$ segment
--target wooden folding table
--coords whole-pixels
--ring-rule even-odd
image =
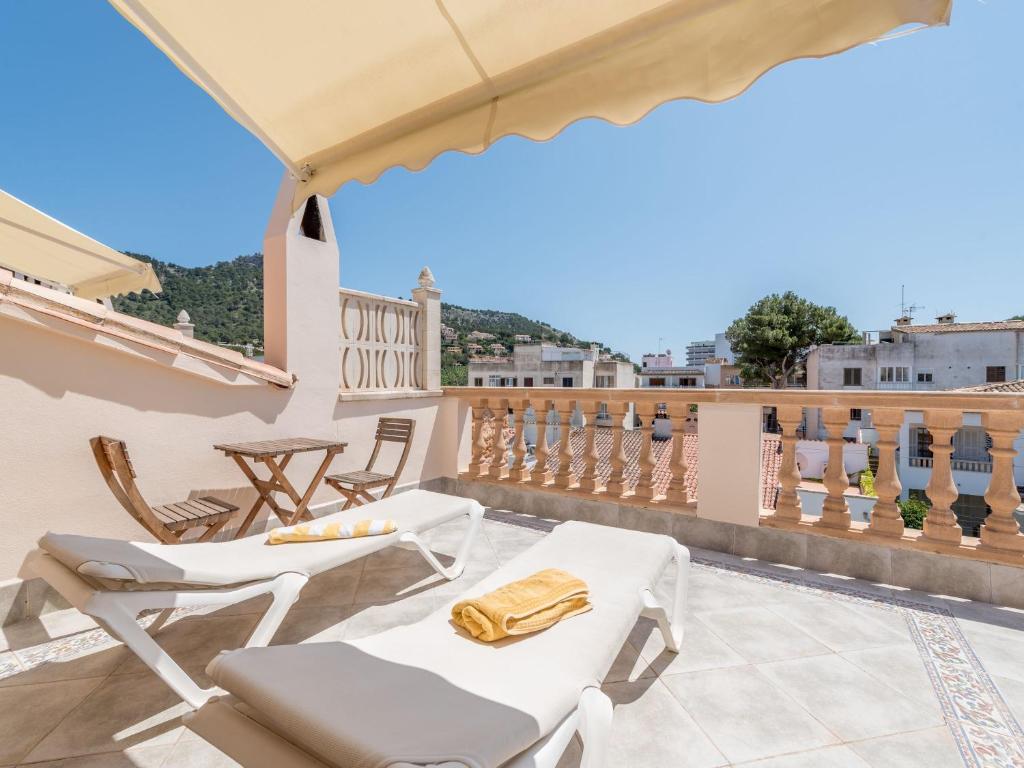
[[[236,534],[236,539],[244,535],[265,503],[285,525],[293,525],[303,519],[312,519],[308,506],[317,488],[328,470],[333,458],[347,447],[347,442],[306,438],[292,438],[232,444],[220,444],[213,447],[233,459],[257,491],[259,495]],[[325,456],[304,494],[299,494],[284,473],[294,454],[325,450]],[[283,509],[271,495],[274,491],[281,491],[289,497],[294,505],[292,510]],[[261,463],[267,466],[271,476],[268,480],[259,478],[247,462],[247,458],[255,465]]]

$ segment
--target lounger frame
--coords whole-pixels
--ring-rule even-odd
[[[201,688],[156,641],[153,636],[175,609],[230,605],[264,595],[271,594],[272,602],[255,627],[244,647],[263,647],[270,642],[309,579],[303,574],[286,572],[265,580],[222,588],[181,588],[142,590],[106,590],[97,588],[44,551],[36,549],[27,556],[22,569],[22,578],[42,577],[75,608],[92,618],[113,637],[121,641],[130,649],[184,701],[196,710],[219,693],[217,688]],[[435,571],[447,580],[458,578],[463,572],[483,515],[483,507],[474,504],[467,514],[469,519],[466,531],[454,561],[450,566],[444,566],[417,533],[408,530],[399,534],[397,546],[418,551]],[[145,630],[136,620],[140,613],[152,610],[162,612]]]
[[[213,700],[200,710],[184,715],[183,720],[187,727],[219,748],[246,768],[318,768],[325,765],[288,741],[235,709],[229,696],[225,701]],[[613,713],[612,701],[599,689],[591,687],[582,692],[576,708],[561,721],[553,731],[519,756],[504,764],[501,768],[555,768],[575,734],[579,733],[583,746],[580,768],[606,768]],[[690,557],[687,548],[677,544],[673,558],[676,571],[676,582],[671,608],[664,606],[649,589],[641,589],[642,608],[639,615],[656,620],[668,651],[678,653],[683,639],[683,625],[688,588]],[[442,763],[418,764],[403,762],[389,764],[388,768],[476,768],[459,761],[447,761]]]

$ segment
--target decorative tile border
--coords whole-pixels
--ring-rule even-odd
[[[769,573],[762,570],[712,558],[698,556],[692,559],[695,564],[721,574],[800,591],[820,597],[865,605],[902,614],[928,674],[945,719],[967,768],[1024,768],[1024,731],[971,647],[951,612],[944,607],[839,585],[819,584],[795,574]]]

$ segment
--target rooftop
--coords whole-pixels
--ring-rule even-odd
[[[952,333],[998,331],[1024,331],[1024,320],[1007,320],[1005,321],[998,321],[967,323],[940,323],[924,325],[906,325],[894,326],[893,330],[902,333]]]
[[[680,655],[667,654],[651,619],[641,619],[622,649],[602,687],[615,704],[609,766],[689,768],[719,766],[1007,766],[1024,764],[1024,667],[1019,662],[1024,613],[693,549],[686,631]],[[73,611],[6,628],[0,667],[0,763],[85,768],[102,766],[229,767],[238,765],[180,723],[185,706],[129,652]],[[540,540],[556,522],[491,509],[463,578],[445,584],[414,553],[393,549],[314,578],[274,640],[279,643],[353,639],[413,621],[450,602],[456,594]],[[197,674],[220,649],[238,647],[257,619],[261,605],[252,602],[206,613],[180,611],[156,634],[159,641],[186,660],[186,668]],[[447,525],[429,535],[433,550],[454,555],[460,531]],[[579,766],[579,743],[572,744],[559,766]],[[667,577],[658,591],[671,588]]]
[[[989,383],[972,387],[961,388],[957,391],[968,392],[986,392],[1009,393],[1024,393],[1024,379],[1004,382]]]

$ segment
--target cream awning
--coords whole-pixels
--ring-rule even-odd
[[[303,183],[297,186],[295,208],[311,193],[332,194],[341,184],[354,179],[369,183],[393,165],[419,170],[444,150],[479,153],[499,138],[515,134],[535,140],[549,140],[574,120],[596,116],[617,124],[631,124],[665,101],[688,98],[715,103],[738,95],[773,66],[798,58],[827,56],[876,39],[905,24],[947,24],[953,0],[376,0],[263,0],[110,0],[113,5],[237,120],[259,137]]]
[[[125,255],[73,229],[5,192],[0,189],[0,266],[38,278],[65,285],[77,296],[92,299],[146,289],[157,293],[161,287],[151,265]]]

